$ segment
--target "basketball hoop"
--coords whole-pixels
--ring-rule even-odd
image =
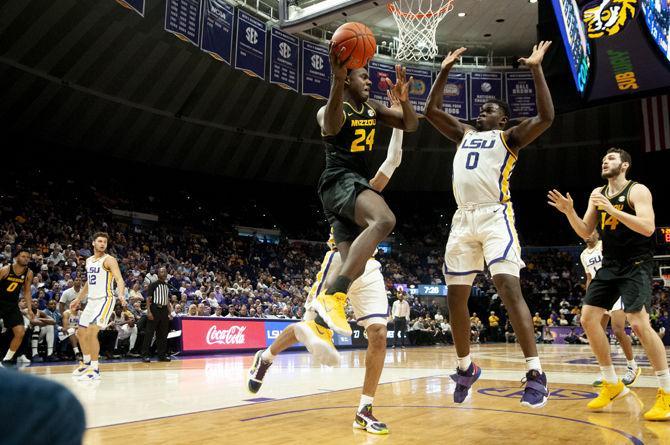
[[[393,14],[399,30],[399,46],[396,53],[396,59],[401,60],[415,61],[426,60],[431,60],[439,53],[436,41],[436,29],[438,25],[446,15],[454,9],[453,0],[394,0],[387,5],[389,12]]]

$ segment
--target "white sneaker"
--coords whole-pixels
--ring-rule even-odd
[[[82,362],[84,361],[80,361],[78,366],[74,371],[73,369],[72,375],[78,377],[84,374],[90,367],[91,366],[84,363]]]
[[[79,381],[91,381],[100,380],[100,374],[99,370],[95,370],[91,367],[89,366],[85,372],[81,375],[78,378]]]
[[[21,363],[30,364],[31,362],[32,361],[25,356],[26,355],[22,355],[17,357],[17,363]]]

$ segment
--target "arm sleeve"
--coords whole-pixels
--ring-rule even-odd
[[[402,151],[403,131],[398,129],[393,129],[393,131],[387,152],[387,157],[378,170],[388,178],[390,178],[396,168],[400,165],[402,158]]]

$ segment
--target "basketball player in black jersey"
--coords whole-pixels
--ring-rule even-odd
[[[314,301],[314,308],[320,316],[316,322],[326,324],[338,334],[350,336],[352,332],[345,315],[346,294],[352,282],[362,274],[368,259],[372,256],[378,244],[390,234],[395,225],[395,217],[380,194],[373,190],[369,182],[370,173],[367,162],[374,147],[378,121],[387,126],[411,132],[418,128],[418,118],[408,99],[412,78],[406,81],[405,68],[396,65],[396,85],[386,78],[388,86],[400,103],[400,109],[391,109],[380,103],[369,99],[370,81],[366,68],[347,70],[346,61],[340,61],[331,44],[330,57],[332,76],[330,96],[327,103],[317,114],[326,150],[326,167],[319,181],[318,192],[324,208],[325,215],[334,231],[335,240],[343,263],[338,275]]]
[[[600,234],[603,244],[603,264],[591,282],[583,302],[581,322],[593,351],[600,365],[603,377],[603,386],[599,396],[588,403],[588,409],[599,410],[610,404],[614,399],[625,395],[630,391],[617,376],[613,367],[607,338],[600,324],[604,314],[621,295],[627,319],[640,340],[648,356],[659,382],[656,404],[643,415],[646,420],[670,420],[670,373],[663,343],[651,326],[648,313],[652,295],[653,249],[653,234],[655,230],[655,219],[650,190],[643,185],[627,179],[626,175],[632,163],[629,153],[619,148],[611,148],[604,157],[602,163],[602,178],[608,181],[607,185],[594,189],[590,197],[587,211],[582,219],[576,214],[570,194],[564,196],[556,190],[549,191],[547,202],[566,215],[574,231],[582,238],[588,238],[595,228]]]
[[[23,317],[18,305],[21,293],[22,293],[28,309],[32,304],[30,287],[33,277],[33,272],[27,267],[30,260],[30,253],[24,249],[19,249],[15,255],[14,263],[0,269],[0,317],[3,321],[4,325],[7,330],[12,330],[13,336],[7,352],[2,361],[2,365],[6,367],[15,365],[16,361],[15,354],[22,342],[25,332]],[[31,321],[34,316],[31,310],[26,312]]]

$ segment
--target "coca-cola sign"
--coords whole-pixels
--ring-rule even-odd
[[[182,339],[183,351],[220,351],[240,349],[258,349],[266,347],[266,338],[264,326],[264,322],[260,320],[226,320],[205,317],[201,318],[182,318]]]
[[[229,345],[233,344],[236,345],[241,345],[245,343],[245,337],[244,332],[247,328],[244,326],[232,326],[228,329],[219,330],[216,325],[212,325],[207,333],[206,342],[210,345],[214,344]]]

